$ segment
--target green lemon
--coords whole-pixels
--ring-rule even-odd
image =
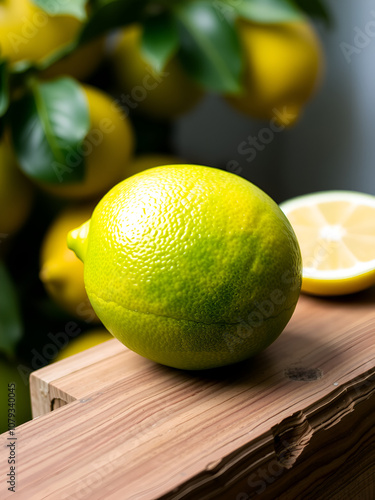
[[[123,181],[106,194],[96,207],[90,221],[68,234],[68,246],[83,260],[85,286],[93,308],[107,329],[130,349],[160,363],[181,369],[205,369],[238,362],[256,354],[275,340],[287,324],[297,303],[301,284],[301,254],[293,229],[277,204],[253,184],[231,173],[208,167],[189,165],[174,165],[148,169]]]

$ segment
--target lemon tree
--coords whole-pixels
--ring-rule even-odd
[[[0,247],[0,254],[5,256],[4,267],[10,268],[1,277],[8,285],[2,289],[18,289],[21,294],[20,308],[15,294],[9,294],[4,309],[12,314],[0,316],[0,350],[9,353],[19,346],[25,354],[30,353],[40,332],[50,330],[50,320],[59,330],[59,311],[46,299],[38,277],[38,258],[43,231],[51,221],[50,211],[62,205],[64,198],[89,200],[103,194],[117,182],[130,174],[131,157],[134,143],[131,121],[135,124],[138,139],[137,154],[149,150],[145,136],[152,137],[153,150],[167,150],[169,121],[190,110],[205,91],[238,98],[246,89],[247,53],[239,26],[243,23],[265,26],[307,22],[305,14],[327,20],[328,16],[322,0],[216,0],[182,0],[157,2],[153,0],[82,0],[55,2],[48,0],[1,0],[0,5],[0,144],[7,139],[16,159],[7,163],[10,154],[4,153],[4,166],[0,170],[0,245],[4,234],[13,234],[9,244]],[[132,33],[125,55],[132,63],[124,78],[129,78],[131,89],[125,87],[112,97],[101,90],[82,85],[77,79],[86,78],[100,61],[106,37],[118,29],[122,33]],[[27,225],[23,223],[30,208],[30,188],[18,168],[40,189]],[[114,89],[111,71],[95,75],[91,82],[102,89]],[[21,267],[14,257],[14,252],[4,252],[14,245],[29,249]],[[125,67],[120,58],[114,69],[119,78]],[[148,105],[152,110],[147,117],[135,113]],[[21,311],[28,326],[27,337],[21,327]],[[134,174],[143,167],[134,163]],[[13,187],[2,190],[8,181]],[[0,155],[8,148],[0,146]],[[16,286],[10,285],[14,278]]]
[[[53,194],[72,199],[86,199],[104,193],[121,179],[123,170],[132,157],[135,141],[133,130],[130,122],[119,107],[115,105],[109,96],[103,92],[84,84],[81,88],[86,98],[89,112],[90,127],[82,145],[66,157],[64,164],[56,165],[56,178],[63,181],[65,176],[68,180],[74,169],[76,159],[83,154],[84,162],[84,178],[74,182],[46,183],[42,182],[40,186]]]
[[[64,78],[49,82],[37,83],[32,87],[31,91],[13,104],[13,113],[11,117],[11,123],[18,160],[24,172],[37,182],[42,188],[55,195],[73,199],[91,198],[103,193],[121,179],[121,174],[133,152],[134,144],[133,130],[128,119],[106,94],[99,90],[86,85],[81,85],[70,79]],[[39,148],[35,148],[35,144],[39,144]]]
[[[66,245],[66,240],[68,232],[84,222],[90,217],[95,205],[93,202],[88,204],[82,204],[72,205],[64,209],[55,219],[48,229],[41,246],[40,265],[40,277],[50,297],[64,310],[75,317],[89,321],[98,321],[98,319],[93,311],[85,290],[83,275],[83,264],[76,256]]]
[[[232,96],[233,102],[239,99],[241,109],[247,109],[240,99],[245,99],[251,114],[264,117],[264,109],[286,103],[295,109],[307,100],[316,81],[316,40],[304,17],[303,11],[315,16],[328,17],[322,3],[305,0],[245,0],[241,2],[200,0],[169,2],[156,6],[152,0],[91,2],[84,0],[52,3],[48,0],[22,0],[16,3],[5,0],[0,4],[0,43],[2,49],[0,63],[0,134],[5,125],[10,126],[13,145],[22,170],[33,179],[49,188],[51,193],[76,198],[92,197],[99,193],[99,185],[104,193],[115,182],[114,173],[119,161],[126,162],[125,148],[129,157],[132,146],[132,136],[126,116],[115,117],[120,105],[127,114],[139,109],[159,118],[174,118],[190,109],[205,90]],[[94,44],[93,57],[100,53],[99,46],[105,35],[118,27],[125,27],[115,52],[115,71],[125,85],[119,100],[105,103],[100,94],[82,87],[70,78],[47,79],[68,71],[68,58],[74,58],[80,71],[91,59],[88,44]],[[270,65],[275,67],[275,73],[257,75],[257,71],[248,68],[249,44],[242,42],[243,38],[254,37],[254,44],[267,48],[259,71]],[[115,125],[115,131],[101,139],[104,112]],[[290,26],[287,36],[274,37],[284,26]],[[302,64],[304,51],[311,64]],[[82,64],[77,56],[85,50]],[[87,151],[95,145],[95,155]],[[99,168],[105,161],[108,168]],[[297,99],[290,103],[291,94]]]
[[[50,79],[65,75],[71,76],[79,80],[86,81],[98,68],[104,59],[105,53],[105,38],[101,37],[79,47],[70,54],[45,69],[41,73],[41,78],[46,79]]]
[[[198,102],[202,95],[202,91],[186,74],[177,58],[171,59],[163,70],[158,72],[150,66],[142,54],[141,42],[142,38],[142,27],[138,25],[132,25],[124,30],[118,40],[113,53],[113,65],[117,78],[117,83],[119,90],[128,94],[123,97],[124,105],[128,107],[129,111],[133,109],[138,110],[148,115],[160,118],[174,118],[188,111]]]
[[[375,284],[375,197],[367,194],[347,191],[326,191],[303,196],[292,199],[281,204],[281,208],[289,219],[296,233],[301,249],[303,261],[303,272],[302,291],[316,295],[339,295],[357,292]]]
[[[72,41],[78,34],[81,24],[80,20],[72,16],[61,16],[51,15],[46,11],[41,9],[31,0],[17,0],[17,2],[10,0],[2,0],[0,7],[0,33],[1,53],[3,57],[14,63],[21,61],[27,61],[38,62],[49,56],[52,52],[63,47]]]
[[[178,368],[197,369],[216,367],[240,361],[261,351],[277,338],[291,317],[298,299],[301,281],[301,257],[297,241],[290,224],[276,204],[264,193],[248,181],[227,172],[207,167],[188,165],[158,167],[144,171],[118,184],[99,202],[91,219],[68,236],[68,244],[84,262],[84,276],[87,293],[98,316],[110,332],[132,350],[155,361]]]
[[[61,51],[76,40],[82,28],[86,15],[82,2],[78,2],[69,9],[66,2],[61,2],[62,8],[57,1],[54,4],[29,0],[2,0],[0,4],[0,40],[1,56],[7,60],[13,65],[22,62],[29,62],[35,64],[42,64],[56,52]],[[103,50],[103,40],[97,40],[81,48],[75,53],[49,69],[45,76],[55,76],[63,74],[71,75],[77,78],[86,78],[97,66],[100,61]],[[45,5],[47,9],[42,9],[38,4]]]
[[[4,136],[0,141],[0,233],[3,238],[14,235],[23,224],[28,216],[31,208],[33,197],[33,190],[31,184],[21,172],[17,164],[8,136]]]
[[[238,96],[227,97],[228,102],[240,111],[260,119],[274,119],[277,124],[283,126],[290,126],[297,120],[303,107],[315,90],[322,74],[323,60],[323,54],[318,37],[312,26],[307,20],[273,24],[256,23],[242,19],[239,23],[239,30],[246,58],[246,66],[244,80],[244,88]]]

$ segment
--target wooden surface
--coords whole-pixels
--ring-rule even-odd
[[[114,340],[33,373],[31,381],[34,414],[41,416],[17,429],[17,494],[7,492],[3,482],[0,498],[51,499],[111,499],[141,500],[161,498],[179,500],[223,499],[246,500],[250,498],[275,499],[375,499],[375,292],[374,288],[357,296],[338,299],[321,299],[303,296],[290,323],[277,341],[259,356],[240,365],[204,372],[187,372],[163,367],[136,355]],[[1,457],[0,468],[3,478],[7,469],[5,458]],[[8,435],[0,436],[3,451]]]

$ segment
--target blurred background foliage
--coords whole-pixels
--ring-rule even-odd
[[[0,333],[1,408],[6,408],[6,383],[18,379],[18,425],[31,417],[27,391],[29,373],[54,360],[65,344],[78,342],[69,332],[86,339],[99,323],[85,295],[82,265],[65,245],[67,231],[86,221],[99,198],[117,182],[144,169],[163,164],[196,162],[196,158],[177,158],[172,146],[173,123],[198,105],[206,93],[213,93],[254,119],[272,120],[281,128],[290,125],[283,122],[282,112],[286,106],[295,120],[314,92],[323,74],[323,53],[309,16],[330,27],[332,19],[323,0],[69,0],[1,0],[0,7]],[[95,329],[91,341],[77,343],[70,353],[104,340]],[[226,164],[218,161],[203,162],[219,168],[237,169]],[[0,432],[6,431],[7,421],[2,419]]]

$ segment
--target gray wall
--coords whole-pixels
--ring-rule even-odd
[[[239,146],[249,135],[257,136],[268,124],[237,114],[217,96],[209,96],[190,114],[179,120],[175,127],[174,144],[176,152],[191,162],[223,167],[233,170],[261,187],[278,201],[297,195],[320,190],[335,189],[356,190],[375,194],[375,0],[328,0],[328,5],[333,13],[334,25],[331,29],[318,25],[326,57],[326,71],[323,83],[318,92],[306,107],[300,120],[292,129],[275,134],[273,138],[256,156],[239,153]]]

